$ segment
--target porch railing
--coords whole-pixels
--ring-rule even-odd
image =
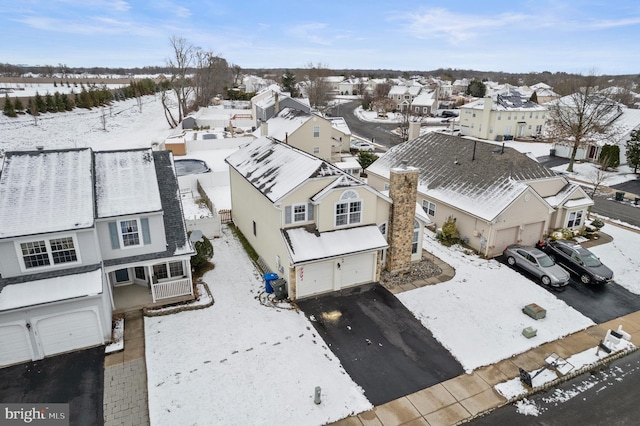
[[[151,287],[153,300],[154,303],[160,300],[165,299],[189,295],[193,296],[193,287],[189,278],[188,278],[164,282],[153,283]]]

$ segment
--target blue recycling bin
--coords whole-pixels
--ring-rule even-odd
[[[266,293],[270,294],[274,292],[273,291],[272,282],[278,279],[278,275],[270,272],[263,275],[265,282],[265,289]]]

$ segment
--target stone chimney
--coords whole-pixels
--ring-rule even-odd
[[[420,134],[420,122],[411,122],[409,123],[408,136],[408,140],[411,140],[416,138],[421,135]]]
[[[265,121],[266,122],[262,122],[260,128],[261,132],[261,136],[267,136],[269,135],[268,128],[268,123]]]
[[[405,161],[398,167],[390,170],[390,190],[389,195],[393,202],[390,210],[388,232],[388,241],[387,262],[386,269],[391,272],[400,272],[409,271],[411,264],[411,253],[415,215],[419,169],[414,167],[408,167]]]

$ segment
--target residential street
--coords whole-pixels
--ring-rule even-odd
[[[362,121],[354,114],[354,110],[360,105],[360,100],[340,104],[339,107],[334,107],[329,110],[329,115],[342,116],[347,123],[353,135],[366,139],[389,148],[396,145],[400,142],[399,136],[391,132],[398,127],[398,123],[375,123]]]
[[[609,366],[594,372],[586,373],[549,390],[535,395],[517,403],[508,405],[469,423],[475,425],[569,425],[628,425],[637,424],[640,416],[640,405],[637,400],[637,390],[640,386],[640,350],[613,362]]]

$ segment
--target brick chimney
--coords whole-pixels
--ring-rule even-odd
[[[393,202],[390,210],[388,232],[388,247],[386,269],[391,272],[400,272],[409,271],[411,264],[411,252],[413,237],[419,169],[414,167],[408,167],[406,162],[402,162],[401,166],[390,170],[390,190],[389,195]]]

